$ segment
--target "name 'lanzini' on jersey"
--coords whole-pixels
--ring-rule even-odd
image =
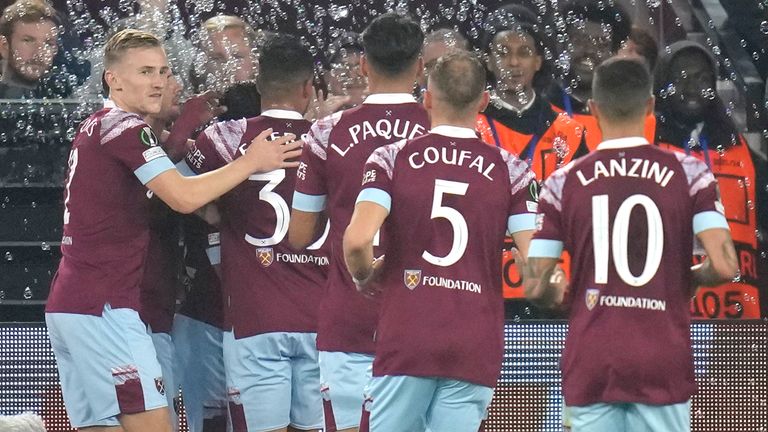
[[[301,252],[293,251],[287,244],[287,233],[297,169],[280,169],[268,173],[256,174],[221,198],[222,221],[220,229],[221,245],[222,285],[225,297],[225,329],[232,328],[237,339],[271,332],[315,332],[317,327],[317,311],[329,260],[324,248],[317,247]],[[254,137],[266,129],[273,128],[273,138],[291,133],[298,139],[307,133],[311,124],[297,112],[281,110],[267,110],[256,118],[220,122],[210,127],[198,138],[184,160],[195,173],[211,171],[239,157]]]
[[[428,128],[429,123],[426,111],[410,94],[375,94],[370,96],[358,107],[337,113],[316,122],[312,127],[307,137],[297,178],[294,208],[304,211],[319,212],[325,209],[330,221],[331,266],[328,277],[326,292],[321,303],[317,343],[320,350],[373,354],[374,350],[374,336],[377,320],[377,304],[358,294],[345,265],[342,249],[342,236],[350,221],[359,189],[360,174],[370,153],[378,147],[403,139],[422,135]]]
[[[538,230],[531,245],[529,256],[558,256],[563,246],[571,253],[573,272],[570,291],[573,298],[569,331],[562,361],[564,397],[568,406],[620,402],[665,405],[686,402],[695,391],[689,312],[692,252],[695,233],[711,228],[728,228],[717,194],[715,178],[704,163],[684,154],[668,152],[649,145],[645,139],[638,137],[603,142],[595,152],[557,171],[547,180],[540,196]]]
[[[140,309],[140,288],[148,248],[150,222],[149,199],[152,195],[144,185],[161,173],[174,168],[151,129],[139,115],[126,112],[118,108],[106,108],[95,113],[81,123],[70,154],[68,175],[65,187],[62,259],[53,281],[45,311],[95,315],[100,316],[107,302],[112,309],[123,308]]]
[[[503,302],[499,262],[505,233],[534,229],[536,204],[532,194],[538,190],[534,175],[525,162],[498,148],[488,146],[470,129],[438,125],[428,135],[380,148],[373,153],[366,164],[362,190],[358,200],[375,202],[390,210],[381,233],[387,237],[387,252],[380,282],[383,291],[373,376],[400,375],[457,379],[493,388],[499,376],[503,352]]]

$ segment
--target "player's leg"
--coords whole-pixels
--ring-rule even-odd
[[[457,380],[447,379],[437,379],[435,393],[426,415],[427,430],[433,432],[454,432],[477,431],[484,417],[493,395],[492,388]]]
[[[320,374],[318,360],[318,352],[316,346],[316,333],[290,333],[292,345],[291,358],[292,373],[291,378],[292,391],[290,413],[290,426],[287,431],[314,431],[323,428],[323,408],[320,387]]]
[[[372,378],[367,388],[366,409],[370,412],[368,428],[369,432],[404,431],[424,431],[428,411],[436,391],[439,379],[407,376],[385,376]],[[365,428],[364,424],[361,429]]]
[[[365,387],[370,381],[373,356],[356,353],[332,352],[320,351],[319,358],[321,390],[324,410],[324,420],[327,432],[356,432],[360,426]]]
[[[230,411],[232,418],[234,432],[262,432],[285,431],[290,422],[291,390],[291,366],[289,356],[289,341],[287,333],[268,333],[235,340],[233,332],[226,332],[224,336],[224,349],[225,365],[230,397]]]
[[[617,432],[630,431],[627,427],[627,404],[616,404],[598,403],[585,406],[569,406],[572,428],[572,432]]]
[[[171,432],[171,421],[169,409],[166,407],[162,407],[133,414],[123,414],[118,417],[125,432],[143,432],[148,431],[167,432]]]
[[[128,351],[136,370],[139,379],[141,395],[135,397],[143,399],[143,407],[139,399],[129,401],[135,403],[135,407],[129,405],[124,410],[121,400],[121,413],[118,418],[125,432],[140,432],[147,431],[170,432],[172,428],[171,417],[165,394],[162,371],[154,344],[145,325],[140,319],[138,313],[131,309],[113,309],[105,312],[103,316],[111,327],[111,334],[121,334],[120,339]],[[122,398],[118,390],[118,399]],[[118,374],[124,371],[117,369]]]
[[[46,315],[51,340],[62,380],[62,391],[72,426],[82,429],[118,431],[120,414],[132,414],[167,406],[165,400],[156,389],[153,379],[162,377],[151,341],[142,322],[135,311],[128,309],[113,310],[106,305],[101,316],[55,313]],[[134,352],[147,349],[147,354],[136,356]],[[169,424],[160,431],[170,430]]]
[[[630,404],[627,416],[627,430],[634,432],[651,432],[655,431],[676,432],[688,432],[691,430],[690,419],[690,401],[669,405],[662,405]]]
[[[178,393],[179,385],[176,376],[176,361],[175,348],[170,334],[152,332],[151,327],[148,332],[155,348],[162,373],[162,382],[156,382],[164,394],[168,403],[169,413],[173,430],[178,430]]]
[[[178,377],[182,388],[187,424],[190,432],[225,432],[227,423],[227,388],[223,363],[222,330],[208,324],[177,313],[174,319],[173,338],[178,365]]]

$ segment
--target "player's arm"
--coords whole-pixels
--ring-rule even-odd
[[[731,237],[730,232],[727,228],[710,228],[697,233],[697,237],[706,251],[707,257],[702,263],[692,267],[692,295],[695,294],[696,289],[702,286],[709,287],[716,286],[734,279],[739,275],[739,265],[734,245]]]
[[[312,243],[316,236],[317,231],[320,225],[321,220],[324,220],[321,212],[299,210],[294,206],[291,212],[288,233],[288,240],[291,247],[296,250],[302,250]],[[296,202],[296,198],[294,198],[294,203]]]
[[[375,280],[381,267],[382,259],[374,260],[373,242],[376,235],[389,213],[389,209],[374,201],[358,200],[350,222],[344,234],[343,243],[343,248],[346,265],[360,292],[370,296],[377,294],[371,287],[371,283]]]
[[[221,168],[195,177],[184,177],[175,169],[168,170],[156,176],[146,184],[148,188],[173,209],[181,213],[190,213],[227,192],[256,172],[267,172],[282,168],[290,168],[298,166],[298,162],[288,161],[301,155],[301,141],[289,143],[296,137],[290,134],[271,141],[267,139],[272,132],[269,128],[254,139],[244,155]]]
[[[183,105],[180,116],[175,120],[171,129],[162,141],[169,158],[175,163],[181,160],[187,153],[191,136],[195,130],[205,125],[218,116],[222,114],[226,111],[226,107],[219,105],[220,94],[212,91],[208,91],[190,98]]]

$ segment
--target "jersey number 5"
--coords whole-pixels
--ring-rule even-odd
[[[629,285],[637,287],[647,284],[655,275],[661,262],[664,243],[664,236],[662,219],[657,206],[649,197],[641,194],[636,194],[627,198],[620,206],[613,221],[613,229],[611,237],[611,247],[609,247],[609,195],[592,196],[593,244],[595,263],[595,284],[608,284],[608,270],[609,254],[613,252],[613,260],[615,268],[620,278]],[[630,218],[633,208],[638,205],[644,208],[647,220],[648,233],[645,264],[642,273],[638,276],[633,275],[629,267],[628,250],[629,246],[628,242]]]
[[[423,252],[422,257],[428,262],[434,265],[445,267],[451,266],[460,260],[466,250],[468,239],[468,228],[466,220],[460,212],[453,208],[445,206],[442,204],[444,194],[461,195],[465,195],[469,185],[466,183],[436,179],[431,214],[431,219],[442,218],[447,219],[451,225],[453,230],[453,240],[451,248],[448,254],[443,257],[438,257],[427,251]]]

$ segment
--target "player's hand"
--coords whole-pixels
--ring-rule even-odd
[[[264,131],[252,140],[243,157],[253,164],[253,171],[263,173],[281,169],[298,167],[299,163],[297,159],[301,154],[301,148],[303,144],[301,141],[294,141],[296,136],[292,134],[287,134],[274,140],[268,140],[273,131],[271,128]]]
[[[367,298],[372,299],[377,299],[382,292],[381,286],[377,282],[378,277],[384,262],[384,255],[372,260],[372,270],[369,276],[363,280],[357,280],[353,279],[355,283],[358,292]]]
[[[205,125],[218,116],[226,112],[227,108],[219,104],[220,94],[213,91],[207,91],[202,94],[193,96],[184,103],[179,117],[176,121],[176,123],[180,122],[184,123],[193,130]]]
[[[325,117],[338,111],[342,107],[350,102],[351,98],[350,96],[327,95],[321,90],[316,90],[305,115],[305,120],[312,121]]]

